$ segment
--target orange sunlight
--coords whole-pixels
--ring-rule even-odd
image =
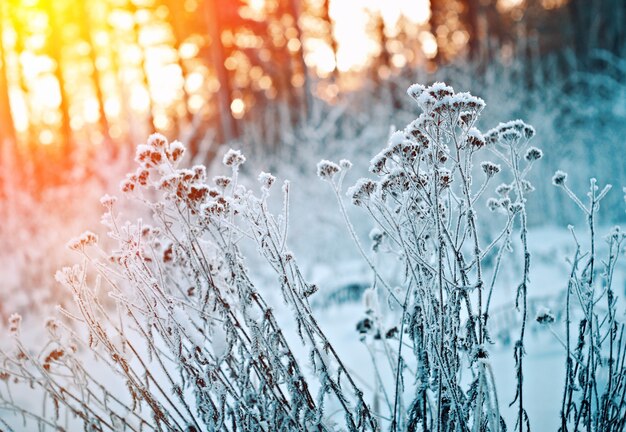
[[[154,129],[166,131],[193,115],[207,113],[209,103],[220,89],[220,79],[201,57],[210,55],[207,51],[211,38],[204,27],[178,34],[189,19],[203,16],[203,2],[199,0],[90,0],[86,2],[67,0],[15,0],[3,3],[0,17],[4,22],[2,40],[5,49],[6,69],[12,113],[16,131],[26,141],[49,145],[56,143],[61,135],[70,130],[75,140],[98,143],[109,137],[114,140],[133,137],[150,130],[136,130],[133,120],[149,117]],[[266,22],[279,3],[275,0],[244,0],[234,13],[249,18],[242,26],[230,29],[233,13],[219,2],[218,17],[224,28],[221,37],[226,50],[223,63],[233,85],[229,106],[235,120],[242,118],[255,102],[236,89],[252,88],[271,100],[277,97],[281,78],[254,64],[245,52],[250,49],[256,49],[261,63],[271,61],[264,40],[254,28],[263,28],[276,46],[285,46],[292,56],[297,56],[300,50],[307,68],[322,80],[337,71],[343,74],[356,73],[368,67],[381,51],[380,32],[392,39],[402,30],[418,45],[405,46],[396,41],[386,45],[392,67],[401,68],[410,63],[432,58],[437,49],[435,38],[426,29],[430,13],[428,0],[388,0],[382,4],[377,0],[330,0],[327,14],[332,26],[332,38],[326,28],[303,11],[298,22],[299,29],[290,21]],[[296,89],[306,83],[301,68],[296,68],[289,83]],[[319,9],[324,0],[316,0],[306,7]]]

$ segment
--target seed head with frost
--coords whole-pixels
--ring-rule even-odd
[[[500,165],[494,163],[489,161],[485,161],[481,163],[481,168],[484,173],[488,178],[493,177],[493,176],[501,171],[501,169]]]
[[[21,325],[22,320],[22,316],[21,315],[17,313],[12,313],[14,314],[11,314],[8,321],[9,323],[9,332],[13,335],[15,335],[19,333]]]
[[[535,161],[540,159],[543,155],[542,151],[536,147],[529,147],[525,155],[525,159],[530,162]]]
[[[109,194],[106,194],[101,197],[100,202],[107,210],[110,210],[116,202],[117,201],[117,197],[108,195]]]
[[[355,185],[347,189],[347,194],[352,200],[353,204],[358,206],[368,201],[371,195],[375,192],[376,188],[376,182],[370,179],[362,178],[357,181]]]
[[[185,152],[185,146],[181,142],[177,141],[173,141],[169,146],[169,148],[167,152],[167,156],[170,161],[174,163],[179,162],[182,158]]]
[[[165,136],[159,133],[154,133],[149,136],[147,140],[147,146],[152,147],[159,150],[163,150],[167,147],[168,141]]]
[[[226,153],[223,158],[223,164],[229,167],[235,168],[243,164],[246,160],[241,151],[237,150],[229,149]]]
[[[536,317],[535,318],[538,323],[543,324],[549,324],[554,322],[555,321],[555,317],[547,307],[541,306],[537,311]]]
[[[78,251],[82,250],[86,247],[95,245],[98,241],[98,236],[90,231],[85,231],[78,237],[72,239],[66,244],[69,249]]]
[[[560,170],[557,170],[552,178],[552,183],[556,186],[563,186],[567,180],[567,173],[564,172]]]
[[[262,187],[269,190],[274,183],[276,179],[271,173],[263,172],[261,172],[258,177],[258,181],[260,182]]]
[[[317,165],[317,174],[322,180],[331,181],[336,174],[341,171],[341,167],[335,163],[327,160],[321,160]]]
[[[479,149],[483,147],[486,143],[484,138],[478,129],[472,127],[468,132],[466,138],[468,145],[475,149]]]

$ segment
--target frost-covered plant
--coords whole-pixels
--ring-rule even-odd
[[[492,294],[502,283],[498,274],[518,232],[521,250],[511,256],[521,267],[515,300],[522,328],[514,346],[516,390],[511,405],[516,404],[515,430],[529,430],[529,420],[524,407],[524,342],[528,316],[527,293],[530,263],[527,235],[526,195],[535,189],[526,177],[543,152],[528,144],[535,130],[520,120],[503,123],[483,134],[476,127],[485,102],[467,93],[457,93],[443,83],[428,86],[412,85],[408,92],[422,111],[417,119],[390,137],[388,145],[370,161],[371,178],[361,178],[347,192],[353,203],[368,214],[373,224],[371,253],[364,249],[343,205],[343,183],[352,163],[323,160],[317,166],[318,176],[332,186],[350,234],[372,272],[374,283],[364,292],[365,314],[356,326],[375,366],[372,382],[360,383],[318,322],[308,300],[319,288],[306,281],[288,244],[290,185],[283,183],[283,208],[277,216],[269,210],[269,199],[276,187],[276,177],[263,171],[258,177],[258,193],[240,184],[239,172],[246,159],[240,151],[228,150],[222,161],[231,173],[208,180],[205,166],[179,167],[186,148],[155,133],[136,151],[137,170],[120,183],[121,190],[151,213],[150,220],[124,221],[118,212],[117,198],[106,195],[100,200],[106,211],[102,219],[117,247],[113,250],[103,247],[96,234],[87,231],[67,244],[82,257],[82,264],[57,272],[57,280],[74,294],[75,309],[61,309],[64,318],[46,321],[47,340],[34,351],[21,332],[22,320],[16,313],[8,319],[13,348],[0,350],[0,409],[14,411],[26,424],[65,430],[143,430],[366,431],[506,431],[490,357],[489,317]],[[567,186],[567,174],[558,171],[553,179],[587,215],[590,229],[590,254],[575,253],[567,295],[565,340],[554,331],[566,350],[566,380],[561,413],[561,430],[620,430],[624,427],[626,383],[624,326],[618,322],[615,295],[610,285],[625,235],[617,229],[608,237],[609,254],[601,287],[595,275],[595,213],[608,188],[599,193],[593,182],[587,207]],[[283,302],[291,314],[295,335],[282,325],[254,281],[241,245],[251,240],[275,276]],[[582,309],[577,347],[569,344],[574,299]],[[541,325],[555,327],[560,316],[543,307],[535,317]],[[401,263],[402,274],[387,280],[385,255]],[[497,236],[486,243],[481,227],[499,227]],[[39,396],[33,405],[20,400],[26,387]],[[0,416],[0,428],[14,430],[19,427]],[[485,160],[487,153],[497,158],[497,162]]]
[[[553,177],[553,184],[563,190],[585,216],[587,225],[587,249],[584,253],[573,226],[569,227],[577,248],[571,262],[571,270],[567,284],[564,327],[565,335],[554,334],[565,350],[566,359],[565,370],[565,385],[562,399],[560,431],[577,430],[622,431],[626,426],[626,352],[625,325],[621,318],[623,314],[618,312],[618,298],[613,286],[614,275],[626,240],[626,234],[617,226],[604,238],[609,248],[606,259],[598,263],[597,246],[596,218],[600,203],[611,189],[611,185],[606,185],[600,192],[596,179],[591,179],[587,205],[567,186],[567,174],[558,170]]]
[[[519,227],[523,250],[519,256],[523,269],[516,302],[522,316],[522,326],[515,347],[518,416],[517,423],[520,430],[528,420],[524,407],[523,390],[524,337],[527,311],[526,300],[530,258],[526,237],[526,194],[534,189],[526,177],[534,162],[542,157],[542,151],[527,145],[535,130],[520,120],[503,123],[483,135],[475,126],[485,104],[482,100],[467,93],[455,93],[452,88],[439,82],[429,87],[414,84],[408,91],[423,113],[403,130],[392,134],[386,147],[371,160],[370,171],[376,178],[362,178],[348,190],[348,196],[369,214],[376,226],[374,250],[382,250],[380,242],[386,243],[385,249],[400,258],[404,269],[402,287],[392,287],[363,249],[346,215],[349,229],[376,277],[367,300],[383,298],[396,313],[394,325],[383,328],[379,307],[367,306],[367,330],[361,325],[360,332],[373,334],[371,345],[383,344],[384,362],[375,361],[377,370],[387,364],[395,378],[393,386],[381,386],[389,413],[391,430],[500,430],[506,426],[499,413],[499,402],[489,358],[487,325],[491,295],[496,285],[503,252],[509,247],[515,224]],[[320,177],[332,184],[344,216],[346,212],[341,198],[342,184],[348,165],[323,161],[317,166]],[[477,219],[481,202],[497,213],[489,223],[500,226],[500,233],[490,244],[482,244]],[[496,188],[499,197],[485,200],[485,192],[504,168],[508,171],[507,181]],[[495,254],[496,265],[488,271],[483,261]],[[481,155],[490,152],[497,157],[500,164],[485,160]],[[480,174],[476,176],[474,164],[481,160]]]
[[[102,219],[118,248],[111,252],[99,248],[97,235],[87,232],[67,244],[83,256],[83,264],[57,272],[57,280],[73,293],[78,311],[63,311],[86,331],[86,336],[57,320],[49,326],[50,339],[37,354],[28,350],[20,337],[20,317],[12,316],[11,331],[15,340],[15,352],[2,352],[2,377],[7,383],[7,393],[2,393],[2,404],[44,425],[68,428],[66,413],[78,419],[88,430],[272,430],[334,430],[336,421],[324,406],[332,400],[332,409],[344,412],[344,426],[351,430],[377,430],[378,424],[351,376],[313,316],[307,299],[317,288],[304,282],[292,253],[286,248],[289,183],[284,183],[285,208],[278,219],[267,210],[267,199],[275,179],[271,174],[261,173],[259,195],[238,184],[238,171],[245,158],[239,151],[229,150],[222,161],[233,173],[207,181],[205,167],[177,168],[185,148],[178,142],[169,143],[162,135],[152,135],[146,144],[138,146],[136,158],[139,167],[122,182],[120,188],[152,212],[152,223],[123,221],[116,213],[116,197],[105,196],[101,199],[106,211]],[[306,377],[272,311],[250,279],[238,245],[242,237],[255,240],[261,253],[277,274],[284,302],[291,308],[302,343],[309,349],[309,364],[315,372],[314,386]],[[43,412],[29,410],[14,401],[10,388],[24,381],[44,394]],[[94,369],[98,366],[126,388],[126,397],[120,396],[113,384]],[[82,348],[94,354],[93,366],[77,359]],[[104,288],[115,305],[107,304],[99,294]]]

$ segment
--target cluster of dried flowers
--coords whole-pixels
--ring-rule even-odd
[[[533,128],[518,120],[501,124],[483,135],[475,126],[485,105],[482,100],[439,83],[426,87],[414,84],[409,90],[422,112],[416,120],[390,137],[388,145],[370,161],[371,178],[361,178],[348,191],[349,198],[372,218],[371,254],[391,254],[402,262],[402,285],[393,287],[358,240],[343,203],[343,180],[352,165],[348,160],[319,162],[317,174],[333,188],[349,231],[372,271],[373,285],[364,293],[365,315],[356,327],[371,356],[375,372],[370,388],[359,385],[315,318],[309,299],[319,288],[307,282],[288,248],[289,182],[283,183],[284,206],[277,216],[269,210],[268,198],[277,179],[271,173],[260,173],[258,193],[239,183],[239,170],[246,157],[232,149],[222,159],[232,174],[208,180],[205,166],[179,168],[185,146],[156,134],[136,150],[137,170],[122,182],[121,190],[151,211],[151,223],[123,221],[116,211],[116,198],[107,195],[100,200],[106,211],[102,219],[117,247],[111,252],[100,247],[97,236],[88,231],[67,245],[82,255],[84,264],[58,271],[57,280],[74,294],[76,309],[61,311],[69,320],[47,320],[48,341],[37,353],[27,347],[20,335],[21,316],[10,316],[10,332],[15,342],[13,351],[0,351],[0,378],[8,385],[0,394],[1,406],[40,426],[68,430],[78,421],[87,430],[150,430],[359,431],[376,430],[497,431],[506,430],[489,356],[489,310],[503,259],[517,259],[523,268],[515,298],[522,328],[514,345],[517,413],[514,426],[521,431],[529,425],[524,403],[524,352],[530,261],[526,232],[526,195],[534,190],[526,175],[543,152],[527,144],[534,134]],[[624,423],[624,361],[623,324],[618,325],[610,279],[625,235],[618,230],[610,236],[611,256],[606,266],[605,290],[598,292],[594,278],[594,215],[608,188],[598,194],[593,183],[588,208],[566,187],[566,175],[558,171],[553,180],[588,214],[593,249],[588,256],[577,252],[568,289],[566,354],[568,374],[563,398],[562,429],[615,430]],[[283,300],[291,312],[299,341],[290,341],[263,296],[251,280],[240,245],[243,239],[251,240],[276,276]],[[44,395],[42,411],[20,405],[10,391],[24,382]],[[577,297],[586,312],[579,326],[578,346],[570,351],[570,292]],[[484,245],[478,215],[501,227],[498,236]],[[536,320],[549,327],[558,323],[556,316],[542,308]],[[608,389],[601,388],[597,375],[607,360],[610,369]],[[509,256],[514,232],[519,232],[521,251]],[[290,344],[303,343],[309,356],[298,358]],[[487,193],[497,176],[507,176],[490,198]],[[606,296],[608,315],[601,316],[595,304]],[[483,160],[486,153],[496,156],[498,163]],[[109,374],[94,373],[93,362]],[[11,425],[0,417],[0,424],[12,431]],[[126,393],[116,390],[115,383],[126,387]]]

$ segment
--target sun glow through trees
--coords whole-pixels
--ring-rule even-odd
[[[13,121],[18,134],[26,141],[47,145],[55,143],[64,129],[81,138],[97,142],[107,138],[120,139],[136,134],[125,120],[149,117],[147,129],[170,130],[183,118],[211,111],[212,100],[223,85],[215,68],[205,60],[212,59],[210,35],[201,19],[205,5],[201,0],[92,0],[88,2],[64,0],[10,0],[0,4],[5,73],[7,77]],[[223,63],[229,78],[232,117],[241,118],[256,102],[242,90],[250,87],[270,100],[281,96],[281,78],[266,65],[277,58],[266,45],[286,48],[287,56],[281,61],[290,61],[301,53],[309,72],[323,79],[335,73],[355,73],[364,68],[380,53],[381,46],[372,26],[373,16],[383,20],[384,32],[392,36],[398,32],[398,22],[405,19],[413,27],[422,29],[419,39],[424,51],[423,57],[431,57],[433,37],[423,30],[429,15],[428,0],[409,1],[395,0],[382,3],[374,0],[317,0],[300,7],[297,23],[286,12],[285,3],[274,0],[250,0],[246,2],[218,2],[218,18],[222,27]],[[420,57],[409,53],[411,59],[407,59],[402,47],[397,47],[392,59],[394,65],[401,66]],[[296,64],[288,85],[298,88],[305,85],[304,71]]]

